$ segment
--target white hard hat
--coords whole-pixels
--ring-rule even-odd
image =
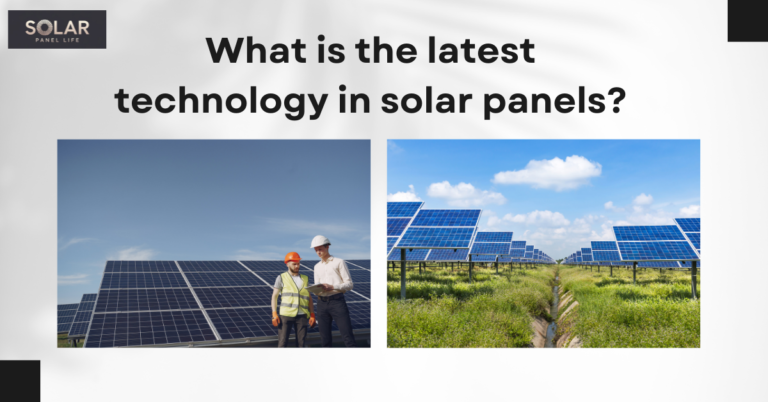
[[[311,248],[312,248],[325,245],[331,245],[329,239],[324,236],[320,235],[316,235],[312,240],[311,244]]]

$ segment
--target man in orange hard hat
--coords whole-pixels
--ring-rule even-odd
[[[319,330],[323,347],[332,347],[332,321],[335,321],[346,347],[355,347],[356,345],[349,313],[344,294],[353,289],[353,283],[346,263],[342,259],[329,255],[330,240],[324,236],[318,235],[313,238],[311,246],[321,260],[314,266],[314,283],[322,285],[323,291],[318,294],[318,302]]]
[[[278,276],[275,282],[271,303],[273,317],[272,322],[274,326],[278,327],[278,347],[285,347],[291,332],[291,328],[295,326],[296,347],[304,347],[307,334],[308,327],[315,327],[315,317],[313,304],[311,296],[307,288],[309,284],[307,275],[300,274],[300,255],[295,252],[289,252],[285,257],[285,263],[288,271]],[[281,301],[279,315],[277,309],[277,296],[281,294]]]

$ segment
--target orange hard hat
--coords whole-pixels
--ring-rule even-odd
[[[285,257],[285,263],[287,263],[290,261],[300,261],[301,259],[298,253],[296,252],[289,252]]]

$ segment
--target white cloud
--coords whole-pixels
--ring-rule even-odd
[[[691,205],[687,207],[685,207],[680,209],[680,213],[681,217],[686,218],[691,218],[700,217],[700,205]]]
[[[112,257],[107,259],[114,260],[152,260],[157,253],[153,250],[149,249],[143,249],[139,247],[131,247],[131,248],[120,250],[119,249],[117,257]]]
[[[534,188],[554,189],[556,191],[571,190],[589,184],[590,178],[601,176],[602,167],[599,163],[590,161],[583,156],[573,155],[563,160],[557,157],[550,160],[530,160],[525,169],[513,171],[498,172],[491,181],[496,184],[529,184]]]
[[[70,285],[90,283],[88,279],[86,279],[88,275],[86,274],[75,274],[73,275],[59,275],[57,281],[58,285]]]
[[[409,184],[409,191],[405,192],[397,192],[393,194],[387,194],[387,201],[398,202],[422,201],[422,199],[416,195],[414,186]]]
[[[642,206],[649,205],[653,202],[653,198],[650,194],[646,195],[645,193],[642,193],[636,197],[633,201],[633,205],[637,205]]]
[[[558,212],[553,212],[548,210],[542,211],[536,210],[526,214],[516,214],[518,215],[507,214],[501,219],[516,223],[522,223],[528,225],[540,225],[552,227],[557,226],[566,226],[570,224],[569,220],[565,218],[563,214]]]
[[[398,153],[404,152],[404,150],[400,147],[393,141],[391,140],[387,140],[387,144],[388,152],[397,154]]]
[[[73,238],[69,240],[69,241],[59,248],[59,252],[73,245],[80,243],[95,240],[97,239],[89,238]]]
[[[453,187],[447,180],[439,183],[432,183],[427,190],[430,197],[445,199],[449,205],[457,207],[475,207],[490,204],[504,205],[508,200],[501,194],[496,192],[476,189],[472,184],[462,182]]]

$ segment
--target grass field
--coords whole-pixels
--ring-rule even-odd
[[[388,270],[388,317],[387,338],[389,347],[529,347],[533,337],[531,325],[535,317],[540,316],[550,319],[549,310],[553,297],[554,266],[540,265],[536,270],[523,270],[506,268],[497,275],[495,269],[481,269],[477,265],[473,271],[473,283],[469,285],[467,269],[454,271],[440,267],[431,267],[421,274],[415,269],[407,272],[406,301],[400,301],[400,270]]]
[[[568,317],[568,324],[559,326],[557,336],[561,336],[570,328],[583,342],[583,347],[599,348],[604,347],[700,347],[700,292],[697,292],[697,300],[691,300],[691,277],[689,272],[648,269],[637,268],[637,285],[632,285],[632,270],[614,267],[612,278],[607,267],[601,267],[601,271],[565,266],[559,269],[562,290],[572,292],[579,305],[576,313]]]
[[[57,339],[57,347],[62,348],[69,348],[71,347],[67,340],[67,334],[58,334]],[[77,347],[83,347],[83,341],[81,340],[77,345]]]

